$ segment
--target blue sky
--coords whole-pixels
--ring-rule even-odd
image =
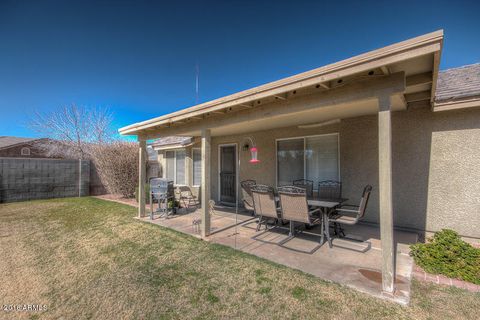
[[[195,64],[200,64],[200,102],[206,101],[330,63],[377,48],[439,29],[445,29],[445,40],[441,65],[442,69],[480,62],[480,1],[351,1],[228,1],[163,2],[158,1],[17,1],[0,0],[0,135],[37,136],[25,126],[34,110],[47,111],[66,104],[109,107],[114,113],[116,128],[190,106],[195,103]]]

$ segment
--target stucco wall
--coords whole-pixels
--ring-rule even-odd
[[[393,144],[392,143],[393,161],[394,220],[396,226],[431,231],[447,228],[455,229],[463,235],[480,238],[480,108],[434,113],[427,109],[412,110],[393,113],[392,118]],[[378,128],[376,115],[341,120],[340,124],[311,129],[285,128],[241,135],[212,138],[211,180],[212,184],[211,193],[212,199],[218,200],[218,149],[220,144],[237,143],[241,164],[239,175],[241,180],[254,179],[259,183],[276,185],[275,139],[338,132],[340,136],[340,164],[344,195],[353,203],[357,202],[363,188],[367,183],[374,187],[365,220],[374,223],[378,223]],[[242,151],[243,140],[245,136],[253,137],[259,150],[260,163],[253,165],[248,162],[250,156],[248,151]]]

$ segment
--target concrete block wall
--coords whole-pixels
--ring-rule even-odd
[[[25,200],[67,197],[85,196],[89,195],[90,181],[90,161],[86,160],[78,161],[80,160],[46,159],[0,158],[0,202],[27,201]]]

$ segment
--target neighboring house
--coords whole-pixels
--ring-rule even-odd
[[[8,136],[0,136],[0,157],[8,157],[31,158],[44,158],[48,157],[43,150],[39,148],[37,144],[47,139],[44,138],[27,138]]]
[[[238,182],[249,179],[272,186],[291,184],[292,180],[304,178],[317,182],[326,179],[341,180],[344,197],[357,202],[364,186],[371,183],[373,189],[364,222],[381,225],[383,269],[383,288],[390,293],[393,289],[394,262],[393,227],[429,233],[450,227],[465,237],[480,239],[480,77],[478,64],[439,72],[440,60],[443,43],[443,31],[438,31],[398,43],[335,63],[149,120],[119,129],[122,135],[137,135],[142,150],[146,148],[146,140],[157,139],[161,141],[172,139],[177,142],[159,146],[163,175],[181,184],[201,185],[203,236],[209,235],[208,199],[229,203],[239,201]],[[252,143],[258,148],[258,163],[250,163]],[[140,159],[140,173],[145,172],[145,162]],[[139,216],[145,216],[144,206],[139,206]],[[171,136],[188,137],[188,147],[180,138]]]

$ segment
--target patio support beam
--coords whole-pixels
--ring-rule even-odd
[[[391,296],[395,290],[394,282],[395,276],[395,249],[394,244],[392,190],[392,161],[391,142],[392,138],[391,119],[391,96],[387,93],[378,95],[379,111],[378,115],[379,159],[379,194],[380,226],[382,257],[382,288],[384,293]]]
[[[139,148],[139,186],[138,197],[139,201],[138,214],[139,218],[143,218],[145,215],[145,200],[146,196],[145,194],[146,172],[146,140],[138,136]]]
[[[203,239],[210,234],[210,214],[209,210],[210,192],[210,170],[211,148],[211,134],[210,129],[203,128],[201,132],[201,159],[202,157],[201,168],[202,177],[201,186],[201,228],[201,235]]]

